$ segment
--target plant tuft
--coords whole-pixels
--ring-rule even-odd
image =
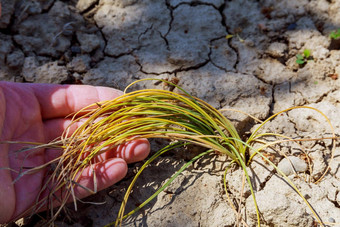
[[[340,38],[340,27],[338,30],[334,31],[331,32],[329,36],[330,38],[336,40]]]
[[[296,57],[296,63],[300,65],[303,65],[307,63],[308,61],[313,60],[311,55],[311,51],[309,49],[305,49],[302,54],[297,54]]]

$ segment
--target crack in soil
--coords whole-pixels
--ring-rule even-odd
[[[189,71],[198,69],[204,66],[209,63],[210,60],[209,59],[205,61],[192,66],[186,67],[183,68],[183,67],[178,68],[172,71],[164,71],[159,73],[153,72],[147,72],[143,69],[143,65],[139,62],[137,57],[135,57],[136,61],[136,64],[139,65],[140,69],[141,72],[147,75],[155,75],[157,76],[165,74],[175,74],[176,76],[176,73],[181,72]]]
[[[78,9],[78,11],[81,15],[86,16],[89,14],[90,14],[95,10],[96,10],[100,7],[99,2],[100,4],[100,0],[95,0],[97,1],[92,2],[87,8],[82,11],[79,11]]]

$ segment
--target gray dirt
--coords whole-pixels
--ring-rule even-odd
[[[340,27],[340,1],[336,0],[236,0],[232,1],[214,0],[84,0],[61,1],[55,0],[1,0],[3,12],[0,21],[0,80],[37,83],[66,83],[100,85],[123,89],[130,83],[138,79],[151,78],[178,79],[178,84],[190,93],[206,101],[218,109],[231,108],[241,110],[262,120],[273,114],[290,107],[304,105],[317,108],[328,116],[338,135],[340,131],[340,40],[332,40],[328,35]],[[126,220],[123,226],[234,226],[242,222],[238,215],[250,226],[256,226],[256,213],[249,187],[245,185],[241,195],[243,169],[235,168],[227,173],[229,193],[234,203],[238,203],[240,216],[229,206],[223,187],[223,173],[229,162],[226,157],[212,155],[202,159],[185,171],[163,192],[141,211]],[[340,222],[340,146],[336,147],[331,162],[330,140],[300,143],[282,143],[264,151],[265,155],[283,168],[326,225]],[[317,226],[311,211],[298,195],[277,175],[275,170],[258,156],[248,168],[254,187],[263,226],[291,226],[308,227]],[[140,163],[131,166],[127,177],[121,182],[89,198],[90,202],[106,202],[102,205],[81,204],[78,213],[70,205],[68,214],[61,215],[55,224],[62,226],[101,226],[115,220],[124,192]],[[266,131],[281,133],[294,138],[314,138],[330,136],[330,127],[321,115],[309,109],[297,109],[283,114],[265,126]],[[166,155],[150,166],[139,179],[127,206],[128,211],[146,199],[189,159],[184,154],[190,150]],[[246,115],[236,112],[224,111],[244,136],[256,127],[256,123]],[[311,51],[312,59],[302,65],[296,64],[296,56],[306,49]],[[139,85],[134,89],[149,88],[170,89],[161,83],[146,82]],[[314,183],[324,172],[329,164],[331,169],[320,183]],[[39,225],[40,222],[26,220],[30,224]],[[308,165],[306,153],[311,160]],[[158,149],[155,142],[152,150]],[[291,162],[296,169],[292,170]]]

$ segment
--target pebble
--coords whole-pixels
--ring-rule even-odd
[[[307,164],[304,161],[297,157],[293,156],[288,156],[289,160],[286,158],[281,161],[278,165],[278,167],[284,174],[288,176],[294,174],[294,170],[298,173],[305,172],[308,168]]]
[[[17,68],[21,67],[24,63],[24,57],[25,57],[23,52],[19,50],[15,50],[7,56],[7,65],[12,68]]]
[[[272,42],[266,51],[266,53],[267,53],[271,56],[275,58],[283,57],[284,56],[286,51],[287,51],[288,47],[285,43],[274,42],[273,44]]]

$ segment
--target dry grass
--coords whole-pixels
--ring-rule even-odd
[[[255,195],[246,168],[250,163],[254,155],[259,155],[277,170],[280,175],[289,183],[310,208],[318,222],[322,224],[320,219],[307,201],[295,186],[265,155],[261,154],[261,150],[274,144],[289,141],[298,141],[304,139],[294,139],[273,133],[260,133],[260,129],[268,122],[281,113],[298,108],[307,108],[312,109],[322,115],[329,124],[333,134],[330,139],[335,139],[334,131],[327,117],[320,111],[311,107],[294,107],[276,114],[264,121],[259,126],[246,141],[242,141],[240,136],[230,121],[214,108],[202,100],[191,96],[177,85],[162,80],[162,81],[178,88],[183,94],[179,94],[165,90],[149,89],[126,93],[116,99],[94,104],[80,111],[73,116],[73,122],[85,121],[73,134],[66,130],[61,137],[49,144],[39,146],[48,147],[58,147],[63,149],[63,154],[58,158],[45,165],[27,171],[22,174],[28,174],[49,166],[53,166],[53,172],[47,181],[47,185],[53,185],[49,190],[49,194],[37,201],[32,210],[37,211],[48,204],[51,209],[51,223],[60,212],[65,204],[72,199],[76,207],[77,199],[74,192],[74,187],[79,186],[78,181],[81,172],[92,163],[97,156],[109,149],[137,138],[164,138],[179,142],[174,143],[157,152],[144,164],[136,175],[127,191],[119,213],[116,222],[110,224],[120,225],[123,219],[134,213],[145,205],[168,185],[186,168],[195,160],[213,151],[229,157],[232,162],[242,167],[244,171],[245,181],[249,184],[256,208],[257,210]],[[185,165],[151,197],[137,208],[124,216],[126,204],[133,185],[146,166],[162,154],[174,148],[183,146],[188,143],[195,144],[207,148],[205,152],[201,153]],[[274,136],[281,139],[269,143],[262,140],[267,136]],[[263,146],[257,149],[252,148],[254,143],[263,143]],[[95,190],[86,189],[93,193],[96,193],[96,180],[94,174]],[[56,203],[61,204],[60,208],[53,212]],[[257,209],[258,225],[260,225],[260,217]],[[59,194],[62,189],[62,198],[55,196]],[[247,159],[248,151],[252,155]],[[47,190],[46,185],[41,191]],[[224,178],[226,190],[226,179]]]

